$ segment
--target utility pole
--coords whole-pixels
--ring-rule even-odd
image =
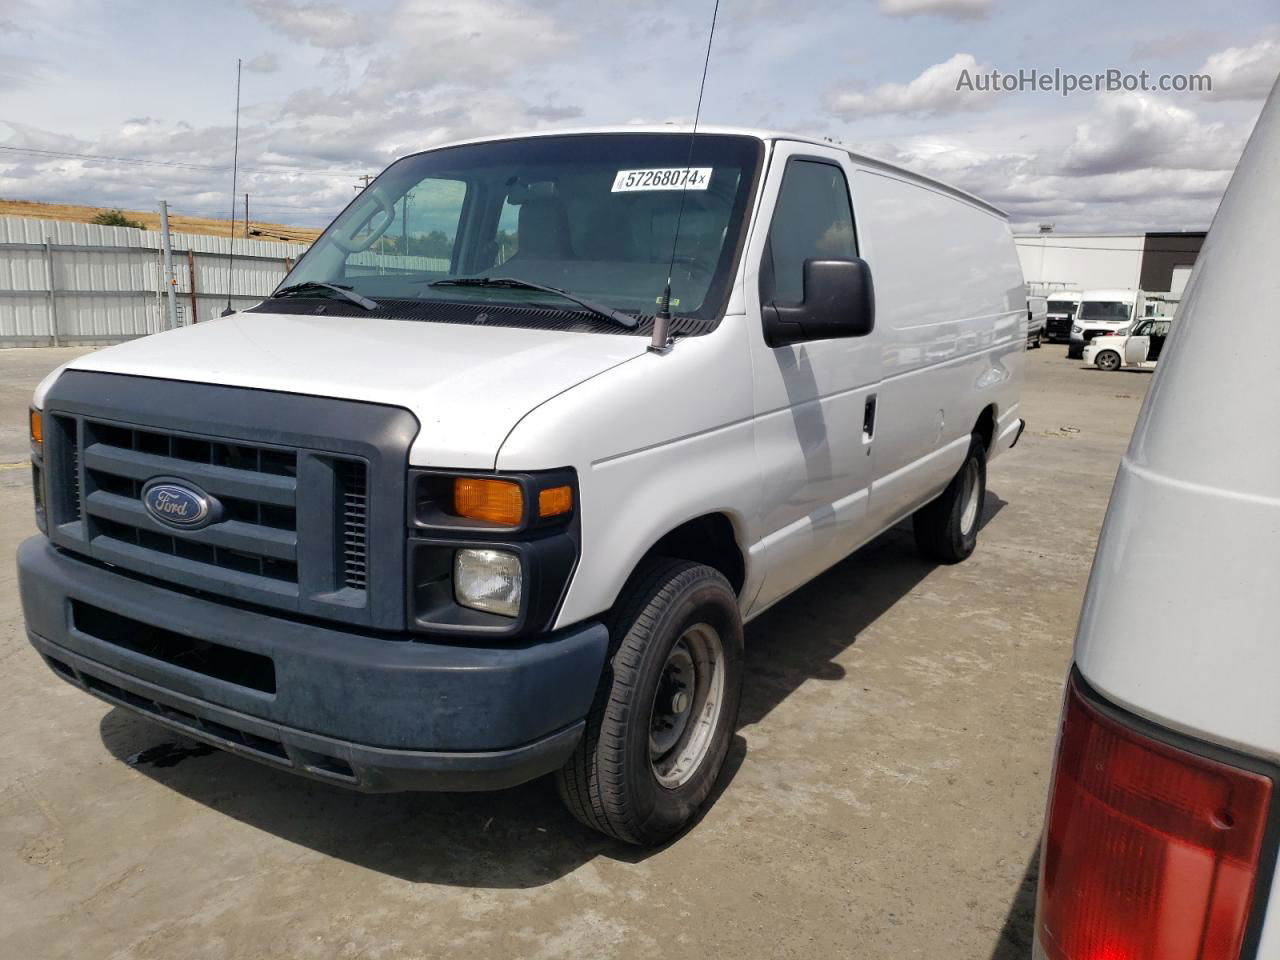
[[[178,326],[176,296],[176,280],[174,275],[171,238],[167,205],[167,201],[161,199],[160,204],[161,236],[164,261],[164,281],[167,293],[168,312],[169,318],[168,329],[174,329]]]
[[[374,177],[368,174],[364,174],[356,177],[356,179],[362,181],[362,186],[359,186],[352,188],[359,192],[367,188],[370,182]]]
[[[249,193],[245,193],[245,239],[248,240],[250,235],[249,220]]]
[[[415,195],[410,191],[403,196],[402,205],[402,242],[400,252],[402,256],[409,256],[407,221],[409,207]]]

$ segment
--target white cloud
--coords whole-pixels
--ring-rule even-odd
[[[1076,126],[1074,139],[1064,155],[1063,171],[1078,175],[1092,175],[1150,168],[1201,170],[1231,170],[1238,158],[1248,131],[1240,131],[1222,122],[1203,122],[1190,110],[1146,94],[1100,96],[1091,119]]]
[[[507,0],[403,0],[388,18],[387,35],[392,38],[397,52],[373,60],[366,71],[363,92],[371,96],[382,97],[442,83],[490,81],[532,69],[551,58],[566,52],[577,39],[569,26],[540,9]]]
[[[989,15],[994,5],[994,0],[879,0],[879,10],[886,15],[896,17],[911,17],[917,15],[935,15],[955,19],[984,19]]]
[[[991,105],[999,94],[968,89],[956,89],[966,71],[971,78],[981,73],[990,72],[991,68],[979,64],[973,54],[957,53],[944,62],[930,66],[907,84],[887,83],[866,92],[856,91],[835,92],[828,97],[828,108],[835,113],[846,116],[864,116],[882,114],[936,114],[983,109]]]
[[[251,72],[266,74],[278,71],[279,67],[279,59],[273,52],[264,52],[244,62],[244,68]]]
[[[1280,40],[1265,39],[1249,47],[1231,47],[1210,55],[1198,72],[1212,77],[1212,90],[1204,95],[1211,100],[1261,100],[1266,98],[1280,73]]]
[[[287,2],[287,0],[249,0],[249,6],[264,22],[290,38],[304,40],[318,47],[334,49],[367,44],[374,39],[370,18],[345,10],[336,4],[324,3]]]

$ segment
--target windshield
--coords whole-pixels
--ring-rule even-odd
[[[653,315],[664,291],[679,218],[670,309],[680,333],[679,318],[715,321],[727,301],[744,235],[744,226],[763,150],[761,142],[750,137],[698,135],[689,161],[690,137],[680,134],[604,134],[542,137],[466,145],[406,157],[390,166],[334,221],[283,282],[277,293],[299,284],[334,284],[375,302],[384,314],[410,309],[415,319],[433,319],[429,307],[434,303],[505,305],[575,311],[581,306],[553,293],[511,285],[433,284],[441,280],[484,277],[521,280],[552,287],[632,315]],[[328,312],[356,312],[322,288],[311,286],[287,292],[289,297],[323,297]],[[293,301],[281,299],[270,303],[270,310]]]
[[[1115,322],[1129,321],[1132,304],[1118,301],[1083,301],[1080,305],[1078,319],[1088,321]]]
[[[1049,300],[1047,307],[1047,312],[1052,314],[1069,316],[1073,314],[1076,306],[1076,302],[1064,300]]]

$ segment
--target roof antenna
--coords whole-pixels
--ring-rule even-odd
[[[240,111],[241,71],[241,59],[237,58],[237,65],[235,128],[233,154],[233,172],[231,196],[231,221],[230,244],[228,263],[228,282],[226,307],[220,316],[226,317],[235,313],[231,302],[234,259],[235,233],[236,185],[238,162],[238,143]]]
[[[670,308],[672,292],[672,275],[678,247],[678,241],[688,187],[686,182],[682,187],[665,288],[659,303],[659,309],[655,317],[651,341],[648,348],[651,352],[664,353],[669,350],[673,342],[669,332],[671,319]],[[718,12],[719,0],[715,0],[694,120],[690,136],[685,169],[686,178],[691,166],[698,125]]]

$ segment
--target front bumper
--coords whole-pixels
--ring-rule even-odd
[[[39,535],[22,543],[18,555],[20,592],[30,641],[60,676],[101,699],[135,711],[191,737],[293,772],[367,791],[500,789],[551,772],[563,764],[578,742],[605,659],[608,639],[604,625],[589,623],[527,643],[484,647],[426,642],[406,634],[378,634],[280,617],[172,590],[60,552]],[[128,625],[148,643],[137,643]]]

